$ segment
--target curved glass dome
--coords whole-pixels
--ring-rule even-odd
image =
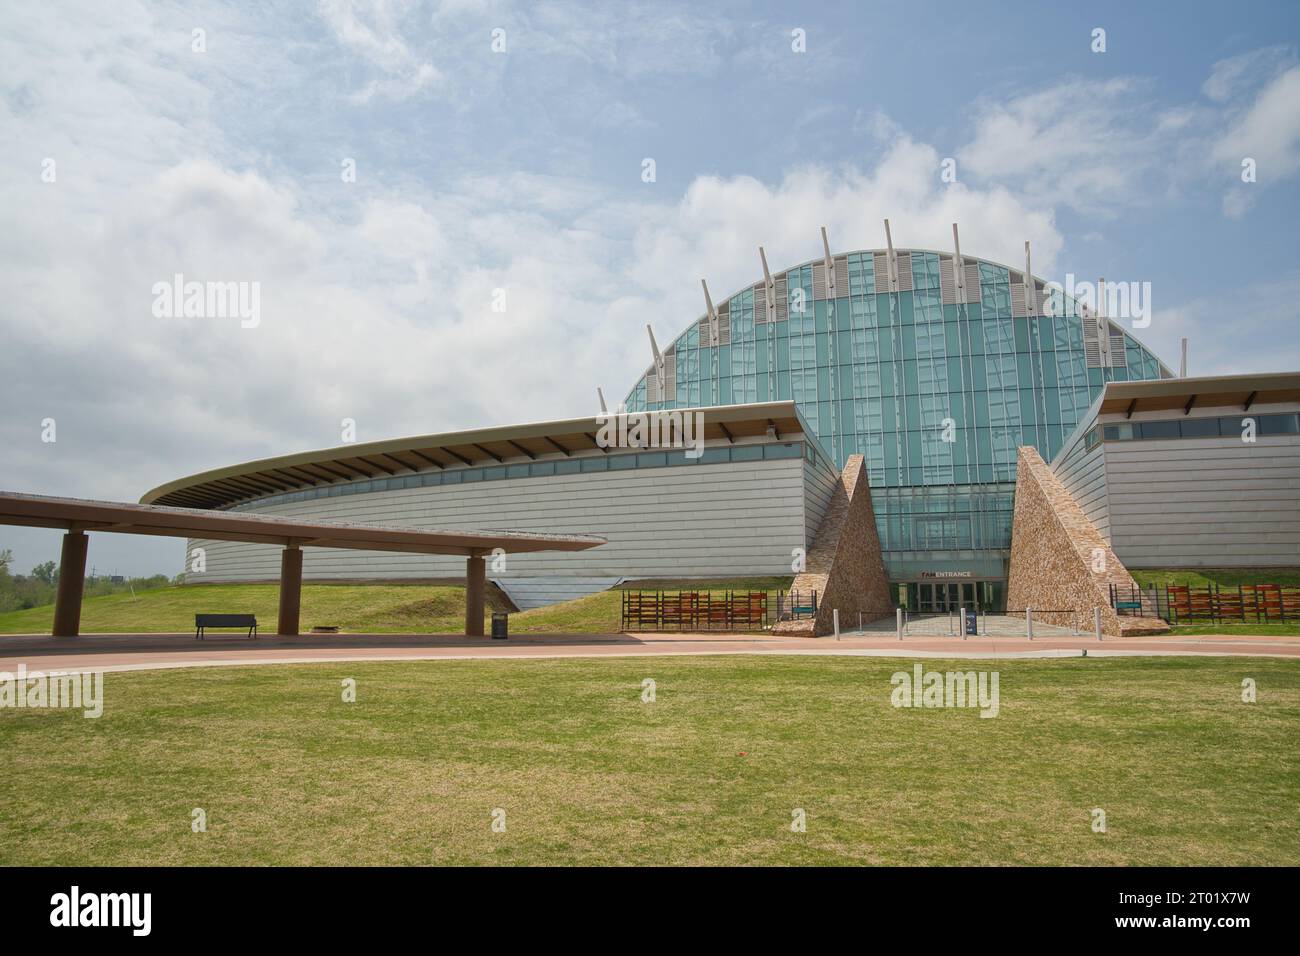
[[[670,344],[626,396],[627,407],[635,411],[792,399],[839,467],[855,452],[865,456],[887,558],[897,573],[906,552],[1008,550],[1017,446],[1033,445],[1049,462],[1108,381],[1172,377],[1172,373],[1132,335],[1036,278],[1027,303],[1023,272],[966,255],[958,277],[951,254],[926,250],[896,250],[894,279],[886,250],[863,250],[812,261],[772,275],[716,304],[716,320],[704,314]]]

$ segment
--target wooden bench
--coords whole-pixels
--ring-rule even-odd
[[[247,614],[195,614],[196,639],[203,639],[205,629],[209,627],[226,628],[247,628],[249,639],[256,639],[258,626],[255,615]]]

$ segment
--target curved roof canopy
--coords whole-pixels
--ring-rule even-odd
[[[1110,382],[1099,400],[1098,414],[1125,413],[1126,417],[1139,412],[1180,410],[1186,415],[1195,407],[1213,407],[1240,406],[1243,412],[1256,405],[1300,402],[1300,372],[1178,378],[1152,381]]]
[[[348,445],[269,458],[202,472],[161,485],[142,495],[140,503],[211,509],[281,493],[349,481],[393,477],[422,472],[589,454],[607,454],[611,451],[596,440],[603,420],[587,417],[550,422],[505,426]],[[765,435],[770,425],[778,435],[801,435],[805,429],[793,402],[787,401],[679,411],[683,415],[698,411],[704,414],[704,440],[724,441]]]

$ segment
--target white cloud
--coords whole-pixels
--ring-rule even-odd
[[[1300,65],[1289,69],[1269,82],[1213,148],[1212,157],[1239,180],[1244,158],[1255,160],[1257,181],[1253,183],[1237,183],[1224,197],[1224,213],[1234,217],[1242,215],[1253,204],[1257,191],[1291,177],[1300,167]]]
[[[354,102],[365,103],[378,96],[403,100],[441,81],[444,75],[430,62],[421,60],[411,49],[402,32],[402,23],[411,13],[411,4],[397,0],[319,0],[320,14],[340,43],[379,71],[381,75],[368,81],[363,88],[352,95]]]
[[[938,176],[940,156],[933,147],[899,135],[874,166],[836,171],[814,165],[792,171],[771,187],[751,177],[698,177],[675,206],[653,211],[638,231],[632,274],[642,285],[659,285],[668,307],[658,328],[673,336],[704,309],[698,279],[705,277],[716,300],[762,277],[756,246],[764,244],[772,269],[782,269],[821,255],[819,228],[825,224],[834,251],[884,247],[883,219],[890,218],[895,246],[951,249],[953,222],[960,224],[964,253],[1014,264],[1023,259],[1023,241],[1032,241],[1036,270],[1051,269],[1064,244],[1050,210],[1024,202],[1003,188],[977,189],[960,184],[943,185]]]
[[[1170,144],[1173,134],[1192,120],[1185,111],[1165,114],[1153,125],[1149,117],[1158,113],[1143,84],[1134,78],[1122,77],[1102,81],[1073,79],[1001,102],[985,102],[978,107],[973,139],[958,151],[959,168],[985,181],[997,181],[1046,203],[1061,204],[1096,217],[1107,217],[1120,207],[1146,200],[1146,183],[1154,173],[1168,174],[1176,168]]]
[[[1123,209],[1169,200],[1220,182],[1240,180],[1242,159],[1252,157],[1258,165],[1259,184],[1236,183],[1223,197],[1223,211],[1231,217],[1243,216],[1266,185],[1291,178],[1300,166],[1300,67],[1283,68],[1295,58],[1288,47],[1269,47],[1220,61],[1213,66],[1203,88],[1212,105],[1196,102],[1164,104],[1154,98],[1148,81],[1131,76],[1100,81],[1075,78],[1005,100],[983,102],[978,108],[971,141],[958,151],[959,171],[985,183],[1000,183],[1039,203],[1064,206],[1095,219],[1109,219]]]
[[[1286,45],[1277,45],[1254,50],[1217,61],[1212,67],[1209,75],[1201,89],[1207,97],[1219,103],[1227,102],[1243,92],[1256,88],[1286,65],[1294,61],[1294,51]]]

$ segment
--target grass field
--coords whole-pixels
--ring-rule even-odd
[[[853,658],[703,657],[603,660],[477,661],[217,668],[108,674],[104,717],[92,721],[69,711],[0,710],[0,743],[8,769],[0,798],[0,864],[1041,864],[1294,865],[1300,862],[1299,663],[1272,659],[1132,658],[923,663],[927,669],[996,667],[1000,674],[1001,714],[989,720],[970,709],[893,709],[890,676],[916,662]],[[1240,702],[1242,678],[1258,681],[1259,703]],[[344,677],[357,680],[356,703],[339,698]],[[1105,809],[1107,833],[1092,832],[1092,809]],[[206,812],[207,833],[191,832],[193,809]],[[791,832],[794,809],[806,811],[807,832]],[[656,681],[656,701],[642,703],[642,680]],[[490,829],[496,808],[505,810],[505,833]]]
[[[1276,584],[1292,587],[1300,587],[1300,568],[1271,568],[1267,569],[1156,569],[1130,570],[1138,585],[1144,588],[1154,585],[1174,584],[1201,587],[1216,584],[1223,588],[1235,588],[1239,585],[1266,584]]]
[[[302,591],[301,622],[304,631],[316,625],[336,624],[348,633],[464,633],[464,588],[421,584],[304,584]],[[82,633],[192,632],[195,614],[200,612],[253,613],[268,632],[275,630],[278,602],[278,584],[217,584],[168,587],[85,599],[81,621]],[[511,633],[617,633],[620,626],[620,595],[610,590],[573,601],[513,614],[510,621]],[[0,634],[48,633],[52,626],[53,606],[46,606],[0,614]],[[772,589],[789,587],[789,578],[748,578],[714,581],[707,586],[717,589]],[[675,587],[686,582],[657,582],[657,587]],[[704,587],[697,581],[685,586]]]

